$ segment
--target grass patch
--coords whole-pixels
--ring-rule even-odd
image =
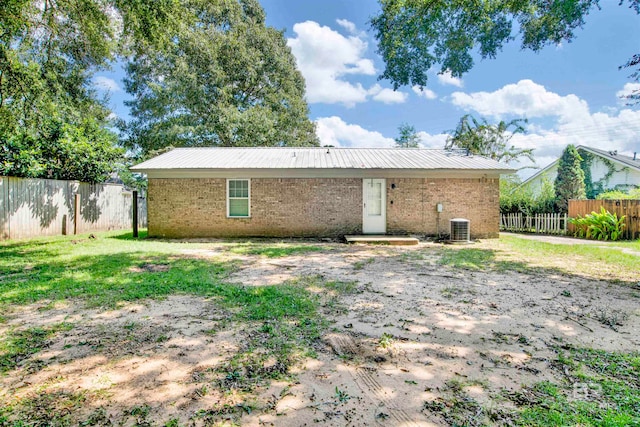
[[[542,268],[555,270],[567,274],[578,274],[613,281],[637,283],[637,272],[638,258],[636,254],[623,252],[623,248],[628,248],[640,251],[640,242],[617,242],[600,245],[586,244],[567,245],[563,244],[555,244],[512,236],[501,236],[498,242],[497,259],[512,262],[525,263],[532,268]]]
[[[305,357],[315,355],[314,348],[328,324],[319,314],[318,310],[326,293],[311,292],[309,288],[315,290],[320,286],[334,287],[336,282],[320,282],[317,276],[310,276],[296,279],[276,286],[254,287],[235,287],[220,301],[235,312],[235,319],[243,322],[246,335],[244,348],[218,369],[220,376],[218,383],[221,389],[242,392],[252,392],[256,387],[267,384],[271,380],[289,378],[291,367]]]
[[[438,263],[458,269],[477,271],[517,272],[532,274],[546,273],[576,275],[610,281],[637,284],[637,268],[638,258],[636,254],[623,252],[624,247],[635,249],[639,244],[635,242],[615,242],[615,246],[601,246],[590,244],[578,244],[572,245],[556,244],[521,238],[517,236],[501,236],[499,240],[486,240],[481,243],[481,247],[447,248],[441,250]]]
[[[318,252],[326,250],[326,248],[319,246],[281,243],[277,244],[261,244],[248,243],[230,247],[229,251],[236,254],[247,255],[255,255],[264,256],[270,258],[277,258],[314,252]]]
[[[75,393],[61,390],[49,392],[45,391],[35,394],[30,395],[20,400],[18,405],[19,413],[16,407],[12,407],[0,409],[0,426],[20,427],[27,426],[48,426],[95,425],[98,423],[88,424],[82,422],[78,424],[74,422],[77,412],[84,409],[87,397],[85,392]],[[12,419],[11,423],[9,420],[10,416]]]
[[[568,348],[559,351],[555,367],[567,376],[567,380],[560,385],[549,382],[540,382],[508,396],[521,410],[515,420],[516,425],[556,426],[561,425],[604,426],[640,426],[640,352],[621,353],[590,349]]]
[[[443,249],[439,263],[440,265],[447,265],[456,268],[460,268],[470,270],[483,270],[495,262],[495,254],[493,250],[483,249],[468,248],[466,249]]]
[[[375,258],[371,257],[364,260],[357,261],[353,263],[353,269],[356,270],[361,270],[365,268],[366,266],[375,262]]]
[[[156,298],[178,293],[191,293],[201,295],[210,295],[236,267],[233,263],[209,259],[205,260],[179,255],[182,249],[193,249],[199,245],[145,239],[139,240],[130,238],[130,233],[98,233],[96,238],[90,239],[85,236],[62,237],[18,242],[0,243],[0,300],[0,309],[12,305],[27,304],[43,300],[55,302],[71,298],[85,299],[89,306],[115,307],[120,301],[131,301],[143,298]]]
[[[438,262],[441,265],[446,265],[457,269],[461,269],[473,271],[485,271],[489,270],[501,272],[512,271],[527,273],[539,272],[540,268],[523,262],[505,259],[501,259],[501,253],[493,249],[467,248],[462,249],[444,249]]]
[[[37,353],[45,347],[48,340],[55,334],[60,331],[70,330],[73,326],[68,323],[62,323],[46,328],[32,328],[16,331],[11,331],[0,339],[0,373],[4,373],[13,369],[22,361]]]

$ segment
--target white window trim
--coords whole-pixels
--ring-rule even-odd
[[[251,179],[247,178],[227,178],[226,187],[226,196],[227,218],[251,218]],[[230,181],[247,181],[248,185],[248,194],[247,198],[248,202],[248,216],[230,216],[230,204],[229,202],[231,198],[229,196],[229,185]],[[243,197],[241,198],[235,197],[232,199],[246,199]]]

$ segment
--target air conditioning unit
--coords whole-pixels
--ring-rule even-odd
[[[450,241],[454,243],[470,243],[470,222],[468,219],[460,218],[455,218],[450,220]]]

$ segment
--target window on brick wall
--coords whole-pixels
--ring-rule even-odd
[[[250,181],[247,179],[227,179],[227,217],[250,217]]]

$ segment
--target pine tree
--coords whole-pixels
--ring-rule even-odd
[[[563,152],[558,165],[558,171],[555,183],[556,205],[560,212],[568,212],[568,200],[573,199],[585,199],[586,195],[584,177],[584,172],[581,167],[581,158],[574,145],[568,145]]]
[[[415,127],[406,123],[402,123],[398,128],[399,132],[399,136],[395,140],[395,148],[418,148],[420,139],[416,130]]]

